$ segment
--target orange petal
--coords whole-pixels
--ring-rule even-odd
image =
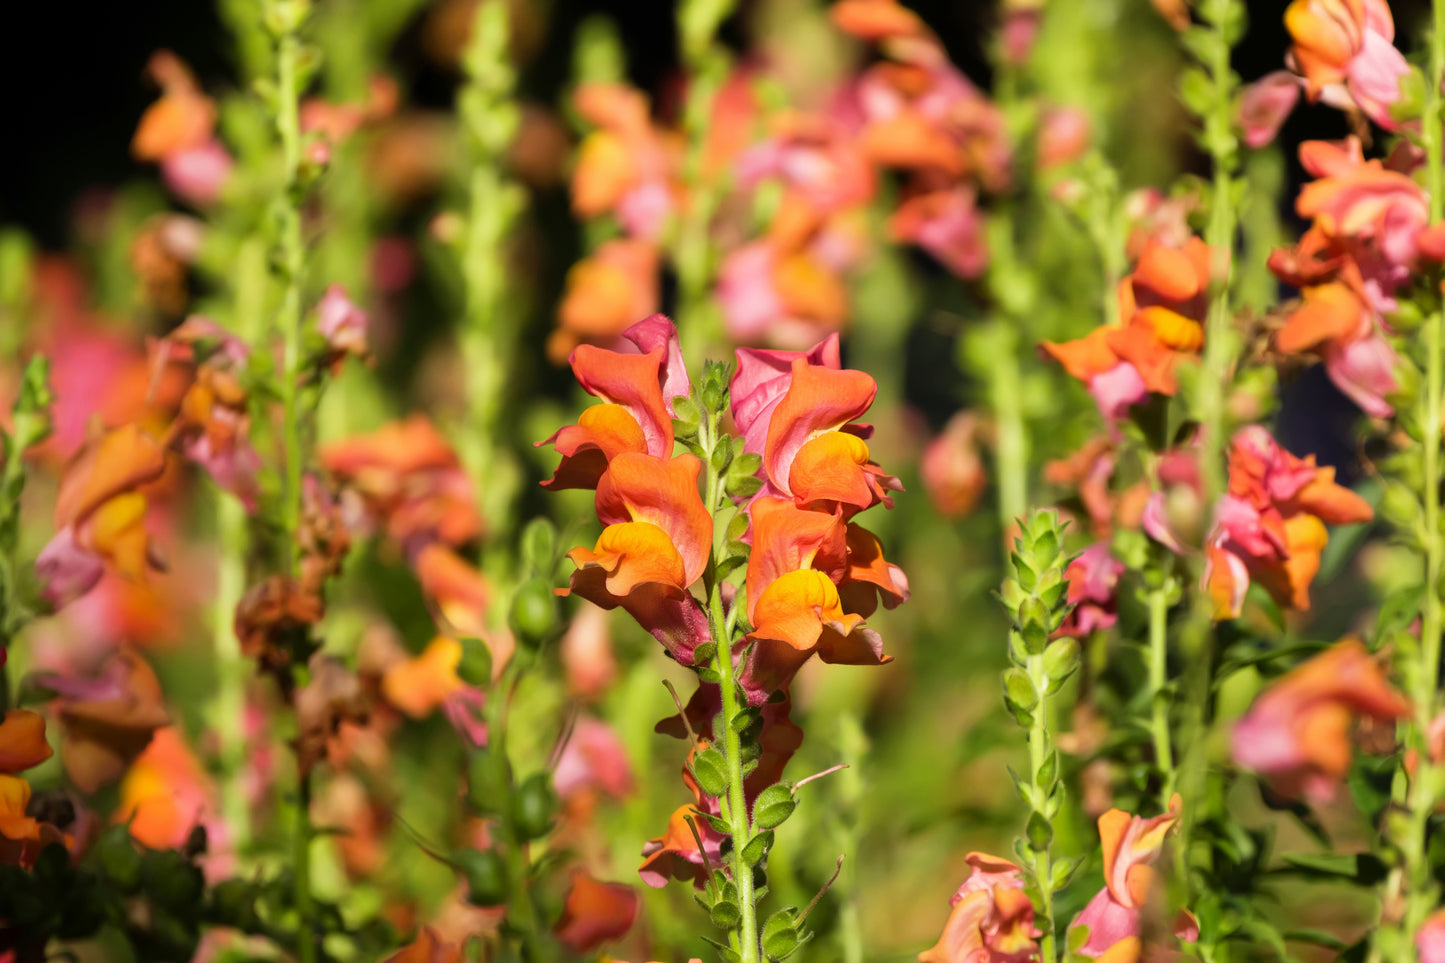
[[[45,722],[43,717],[32,711],[21,709],[12,709],[6,713],[0,725],[0,773],[15,774],[33,767],[50,758],[53,752],[45,737]]]
[[[688,586],[683,560],[666,531],[650,522],[625,522],[608,525],[603,531],[594,549],[575,548],[567,555],[580,569],[590,566],[598,566],[607,572],[606,591],[619,599],[627,596],[639,585],[657,583],[681,590]]]
[[[1095,329],[1083,338],[1065,342],[1043,341],[1040,346],[1043,351],[1061,364],[1070,376],[1085,382],[1115,367],[1120,359],[1109,346],[1109,334],[1117,328],[1101,327]]]
[[[698,486],[702,462],[690,453],[668,459],[625,451],[613,459],[598,484],[595,502],[599,520],[608,526],[623,522],[647,523],[661,530],[672,546],[683,568],[681,580],[675,582],[679,588],[685,588],[702,576],[712,545],[713,529],[712,518],[702,501]]]
[[[808,363],[808,358],[795,358],[792,363],[792,377],[787,391],[771,417],[764,450],[764,462],[768,477],[779,490],[786,491],[794,459],[804,444],[821,433],[838,429],[860,416],[870,407],[877,390],[876,382],[864,372],[846,369],[834,369]]]
[[[388,668],[382,678],[382,691],[388,702],[413,718],[422,718],[436,710],[450,695],[461,687],[462,683],[456,672],[461,660],[462,650],[460,643],[448,637],[441,636],[434,639],[421,654],[414,658]]]
[[[166,463],[164,450],[156,440],[135,424],[126,424],[88,442],[66,469],[56,506],[56,527],[80,523],[99,506],[119,494],[130,491],[159,478],[164,472]]]
[[[1367,308],[1356,293],[1344,283],[1334,282],[1304,289],[1303,305],[1292,314],[1274,339],[1278,350],[1285,353],[1296,353],[1308,350],[1330,340],[1347,338],[1360,329],[1362,320],[1368,325]]]

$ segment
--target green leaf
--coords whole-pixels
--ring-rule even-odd
[[[755,825],[760,829],[770,830],[782,825],[791,815],[798,805],[790,795],[779,801],[764,805],[761,798],[754,804],[753,816]]]
[[[759,491],[763,484],[762,480],[752,476],[742,476],[740,477],[729,477],[726,482],[726,490],[728,494],[740,498],[747,498]]]
[[[717,927],[724,930],[732,930],[741,920],[741,909],[737,903],[729,900],[720,900],[710,908],[709,913],[712,923]]]
[[[1051,689],[1066,680],[1079,665],[1080,648],[1076,639],[1069,637],[1061,637],[1048,645],[1043,654],[1043,664],[1045,673],[1048,677]]]
[[[1063,858],[1053,863],[1051,870],[1051,889],[1056,892],[1062,889],[1068,885],[1079,864],[1077,860],[1069,858]]]
[[[1048,820],[1038,811],[1031,814],[1026,829],[1026,835],[1030,848],[1037,852],[1042,852],[1048,848],[1053,838],[1053,829]]]
[[[1011,707],[1015,706],[1026,711],[1032,710],[1038,703],[1039,697],[1027,672],[1020,667],[1012,667],[1004,671],[1002,678],[1005,696]]]
[[[744,864],[749,867],[757,866],[763,861],[774,840],[773,831],[769,830],[760,833],[752,838],[743,848],[740,854]]]
[[[1281,859],[1287,866],[1275,871],[1285,874],[1324,879],[1349,879],[1363,886],[1372,886],[1384,880],[1388,874],[1388,867],[1377,855],[1370,853],[1346,854],[1323,854],[1282,854]]]
[[[702,413],[695,401],[685,396],[678,396],[673,400],[674,422],[684,426],[689,432],[695,430],[702,420]]]
[[[785,907],[772,914],[764,924],[761,937],[764,953],[773,960],[782,960],[794,953],[802,942],[794,923],[797,911],[796,907]]]
[[[694,756],[692,763],[693,774],[700,788],[710,796],[720,797],[727,792],[728,784],[724,757],[714,748],[708,748]]]

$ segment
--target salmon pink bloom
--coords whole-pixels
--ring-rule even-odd
[[[974,411],[961,411],[952,417],[939,435],[925,446],[920,465],[923,482],[935,509],[946,518],[958,519],[968,516],[977,504],[988,481],[980,451],[980,437],[985,431],[981,417]]]
[[[1245,144],[1255,150],[1273,142],[1282,125],[1299,100],[1301,85],[1299,79],[1289,71],[1279,70],[1270,73],[1246,87],[1239,103],[1239,120]]]
[[[1303,75],[1310,100],[1323,99],[1337,106],[1346,106],[1351,99],[1370,119],[1389,131],[1400,127],[1388,110],[1400,97],[1400,81],[1410,68],[1392,42],[1394,35],[1393,19],[1386,0],[1294,0],[1285,12],[1285,24],[1294,42],[1290,55],[1294,67]]]
[[[578,720],[553,769],[553,783],[559,797],[565,800],[578,794],[596,791],[615,798],[622,798],[631,794],[634,788],[634,778],[625,747],[618,735],[606,723],[590,717]]]
[[[551,444],[563,457],[551,479],[542,484],[545,489],[596,488],[609,463],[622,453],[639,453],[662,459],[671,457],[674,442],[673,419],[673,398],[690,394],[690,383],[677,344],[675,327],[665,318],[657,314],[628,328],[622,335],[620,351],[583,344],[574,349],[569,360],[577,380],[585,390],[603,402],[583,410],[577,424],[564,427],[537,445]]]
[[[1088,926],[1088,938],[1078,951],[1085,956],[1110,961],[1136,959],[1142,927],[1142,916],[1154,878],[1153,862],[1157,859],[1166,836],[1181,819],[1181,800],[1177,794],[1171,798],[1169,812],[1147,819],[1131,815],[1119,809],[1111,809],[1098,818],[1103,855],[1105,886],[1073,920],[1069,928]],[[1124,948],[1137,950],[1133,956],[1120,949],[1121,943]]]
[[[1445,909],[1437,910],[1428,917],[1417,931],[1415,945],[1419,954],[1418,963],[1445,963]]]
[[[572,179],[573,211],[581,218],[593,218],[609,212],[617,214],[628,235],[656,243],[676,205],[674,178],[681,159],[682,145],[678,136],[660,130],[651,123],[647,98],[636,89],[616,83],[593,83],[581,85],[574,98],[580,116],[595,127],[581,145]]]
[[[744,439],[746,452],[761,455],[764,451],[772,415],[790,387],[793,361],[801,357],[809,364],[836,370],[841,368],[840,340],[836,334],[831,334],[805,351],[740,348],[736,350],[737,365],[730,383],[730,403],[734,424]]]
[[[835,118],[817,114],[785,113],[774,119],[771,136],[748,150],[737,160],[735,174],[740,187],[749,191],[766,179],[779,179],[787,191],[781,204],[784,211],[809,210],[820,221],[835,213],[862,205],[873,196],[876,186],[874,171],[857,148],[845,127]]]
[[[125,425],[90,439],[65,469],[56,506],[55,520],[58,531],[36,559],[36,570],[44,586],[42,594],[49,603],[58,607],[91,590],[108,568],[128,578],[140,579],[149,568],[163,568],[146,528],[147,498],[140,489],[161,477],[167,463],[161,444],[136,425]]]
[[[418,933],[416,939],[385,959],[382,963],[459,963],[464,959],[462,943],[444,941],[432,927],[424,925]]]
[[[1021,869],[1010,861],[974,851],[966,857],[971,873],[950,900],[952,908],[939,940],[934,946],[918,955],[919,963],[1022,963],[1037,958],[1038,950],[1035,940],[1040,934],[1034,923],[1036,910],[1025,892]]]
[[[482,521],[476,509],[473,486],[454,450],[426,417],[417,413],[402,421],[390,422],[372,434],[340,440],[323,446],[319,456],[326,469],[360,497],[368,521],[380,528],[398,545],[411,554],[432,540],[453,546],[465,544],[481,535]]]
[[[1349,770],[1352,754],[1349,735],[1352,719],[1361,715],[1383,723],[1409,715],[1410,703],[1389,684],[1378,661],[1354,638],[1347,638],[1306,661],[1270,685],[1232,730],[1232,746],[1235,763],[1262,774],[1277,791],[1293,796],[1303,795],[1320,802],[1331,798]]]
[[[807,344],[821,332],[841,327],[849,312],[848,294],[839,273],[851,264],[851,251],[842,248],[843,259],[831,258],[836,248],[828,246],[820,236],[816,241],[787,248],[771,238],[745,244],[727,255],[719,270],[717,294],[728,332],[736,340],[748,342],[768,341],[777,344]]]
[[[1282,449],[1262,426],[1247,426],[1235,435],[1229,457],[1229,489],[1215,507],[1215,525],[1208,539],[1206,585],[1215,603],[1216,618],[1237,618],[1250,577],[1258,579],[1279,605],[1300,610],[1309,609],[1309,586],[1319,567],[1321,554],[1329,539],[1325,524],[1348,524],[1371,520],[1373,511],[1364,499],[1334,482],[1334,468],[1316,466],[1314,455],[1301,459]]]
[[[1275,336],[1275,348],[1286,354],[1309,352],[1320,356],[1333,383],[1372,417],[1389,417],[1394,410],[1384,397],[1399,387],[1393,371],[1399,360],[1381,332],[1383,324],[1375,298],[1371,296],[1357,263],[1335,242],[1328,241],[1317,226],[1307,232],[1295,250],[1273,252],[1268,263],[1277,276],[1301,289],[1302,302]]]
[[[316,306],[318,331],[326,341],[329,352],[338,357],[349,355],[363,358],[368,352],[367,331],[371,320],[358,306],[351,301],[342,285],[332,283]]]
[[[228,178],[235,163],[214,135],[217,112],[213,101],[203,93],[190,69],[170,51],[162,50],[152,55],[146,68],[151,77],[161,88],[163,96],[144,111],[132,141],[131,150],[136,159],[160,163],[167,186],[182,199],[199,206],[214,203]]]
[[[1340,144],[1312,140],[1300,145],[1300,161],[1315,179],[1302,187],[1295,206],[1301,217],[1312,219],[1327,238],[1350,241],[1363,246],[1363,251],[1355,254],[1368,282],[1376,279],[1387,296],[1405,279],[1417,256],[1417,237],[1429,221],[1426,193],[1407,173],[1387,166],[1378,159],[1364,160],[1360,141],[1352,136]],[[1368,262],[1375,260],[1382,262],[1377,266]]]
[[[957,276],[969,279],[978,277],[986,266],[988,257],[983,218],[978,209],[974,190],[966,185],[914,194],[903,202],[890,218],[887,229],[896,242],[916,244]]]
[[[173,849],[183,846],[192,830],[199,825],[208,827],[208,843],[220,842],[216,830],[217,803],[214,787],[202,766],[174,727],[167,726],[157,730],[149,746],[132,763],[120,785],[120,799],[115,815],[115,822],[128,823],[132,837],[144,845],[156,849]]]
[[[568,556],[578,566],[571,579],[571,591],[607,610],[621,606],[661,642],[670,655],[686,666],[693,664],[693,648],[710,637],[705,613],[689,589],[703,574],[712,546],[713,521],[698,492],[702,462],[688,453],[669,460],[638,452],[624,452],[613,457],[598,482],[595,503],[599,519],[605,526],[594,548],[575,547]]]
[[[709,867],[720,868],[725,865],[721,849],[726,837],[714,830],[705,815],[718,815],[717,801],[704,795],[691,774],[692,757],[709,744],[701,741],[690,751],[687,764],[683,769],[684,780],[694,795],[695,804],[678,807],[670,817],[664,834],[645,843],[642,850],[643,862],[638,870],[643,883],[652,888],[663,888],[670,879],[691,880],[696,888],[702,888],[708,879]]]
[[[635,920],[640,904],[638,896],[632,887],[619,883],[605,883],[596,880],[583,870],[573,869],[562,913],[553,930],[558,939],[576,953],[584,954],[607,942],[619,939],[627,933]]]
[[[1125,570],[1125,565],[1112,557],[1109,541],[1099,541],[1089,546],[1070,563],[1066,571],[1068,582],[1068,600],[1074,607],[1059,630],[1059,635],[1082,638],[1098,630],[1105,630],[1117,623],[1117,582]]]
[[[387,668],[382,678],[382,692],[388,702],[412,718],[423,718],[440,709],[458,732],[476,746],[486,745],[486,728],[476,715],[485,700],[485,693],[464,683],[456,672],[463,655],[461,643],[453,639],[440,635],[431,641],[423,652],[415,657],[398,662]]]

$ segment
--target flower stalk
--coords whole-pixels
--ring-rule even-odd
[[[1445,542],[1441,530],[1441,477],[1442,409],[1445,405],[1445,308],[1440,301],[1438,284],[1423,285],[1431,301],[1421,332],[1425,379],[1415,415],[1421,427],[1421,543],[1423,575],[1419,643],[1401,650],[1414,713],[1402,728],[1404,745],[1414,753],[1415,771],[1397,773],[1397,790],[1405,780],[1404,808],[1386,814],[1385,833],[1400,860],[1385,882],[1382,926],[1371,946],[1371,959],[1400,958],[1413,952],[1419,930],[1438,903],[1440,891],[1429,854],[1429,823],[1445,789],[1440,765],[1430,751],[1428,729],[1440,710],[1439,671],[1445,615],[1441,594],[1441,578],[1445,568]],[[1442,108],[1441,85],[1445,80],[1445,1],[1433,2],[1428,68],[1420,142],[1424,146],[1429,224],[1439,224],[1445,209],[1445,150],[1440,123]]]
[[[1054,512],[1040,511],[1027,520],[1019,519],[1021,534],[1015,541],[1011,557],[1013,576],[1004,582],[1000,596],[1010,616],[1009,655],[1012,667],[1003,674],[1005,706],[1028,734],[1030,772],[1026,782],[1016,777],[1015,783],[1030,812],[1024,836],[1015,847],[1030,876],[1033,889],[1042,963],[1054,963],[1058,959],[1053,894],[1067,884],[1075,864],[1069,860],[1053,860],[1054,821],[1064,801],[1058,752],[1052,742],[1047,709],[1048,702],[1081,663],[1078,641],[1068,637],[1049,639],[1059,630],[1070,610],[1066,573],[1069,560],[1063,549],[1064,526]]]
[[[736,886],[740,916],[735,932],[742,963],[759,963],[760,945],[753,871],[744,858],[745,845],[751,838],[751,827],[744,792],[741,735],[732,724],[722,726],[722,751],[726,766],[727,791],[724,813],[733,843],[729,856],[733,880]],[[725,616],[722,595],[722,579],[718,577],[719,555],[718,539],[715,535],[704,579],[710,635],[716,643],[711,669],[719,675],[724,720],[734,720],[741,707],[738,696],[737,672],[732,653],[733,623]],[[727,499],[722,481],[722,471],[708,458],[703,502],[715,518]],[[699,429],[699,442],[706,451],[712,452],[719,439],[719,409],[704,405],[704,418]]]

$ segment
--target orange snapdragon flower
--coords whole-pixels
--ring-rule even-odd
[[[856,572],[863,576],[848,597],[871,610],[876,606],[876,589],[883,588],[890,607],[906,598],[907,584],[894,582],[902,573],[884,561],[876,537],[856,526],[852,537],[839,509],[831,513],[803,510],[786,498],[759,497],[749,506],[754,541],[747,574],[748,616],[755,630],[747,636],[754,644],[740,682],[754,704],[764,703],[774,690],[784,688],[804,662],[815,653],[824,663],[878,665],[892,660],[883,654],[881,638],[863,625],[864,615],[846,609],[839,586]]]
[[[807,356],[792,359],[790,381],[769,422],[763,455],[764,471],[771,487],[765,492],[786,495],[803,505],[825,508],[837,505],[849,516],[879,503],[892,507],[891,491],[901,490],[901,485],[871,460],[865,439],[872,429],[852,423],[870,407],[877,390],[875,379],[861,371],[831,368],[811,362]]]
[[[1261,426],[1248,426],[1235,435],[1229,455],[1229,488],[1215,508],[1215,524],[1207,542],[1206,586],[1214,600],[1217,619],[1238,616],[1250,578],[1257,578],[1281,606],[1302,610],[1309,609],[1309,586],[1320,566],[1320,558],[1329,537],[1324,523],[1347,524],[1373,519],[1373,510],[1363,498],[1334,482],[1334,468],[1317,466],[1313,454],[1301,459],[1286,451]]]
[[[603,403],[584,409],[576,425],[565,426],[537,445],[552,444],[563,457],[551,479],[542,484],[548,489],[595,488],[611,461],[623,452],[642,453],[658,458],[670,457],[673,446],[673,398],[690,393],[690,384],[676,347],[676,337],[671,322],[657,314],[627,329],[621,342],[636,349],[632,352],[582,345],[573,350],[569,361],[580,385]]]
[[[594,548],[576,547],[567,555],[578,567],[571,580],[571,590],[605,609],[623,607],[683,664],[692,665],[692,649],[709,636],[705,615],[688,589],[701,577],[711,552],[713,521],[699,494],[698,481],[703,463],[690,453],[668,460],[637,452],[623,452],[612,459],[597,485],[596,510],[605,527]]]
[[[325,468],[359,494],[370,518],[401,546],[412,551],[433,540],[456,547],[480,536],[484,524],[476,508],[473,485],[454,450],[426,416],[415,414],[404,420],[387,423],[374,433],[333,442],[323,447],[319,455]]]
[[[8,711],[0,722],[0,865],[14,865],[31,866],[43,848],[53,842],[66,843],[66,839],[57,828],[26,815],[31,795],[30,784],[18,774],[39,764],[52,756],[52,751],[45,738],[45,722],[41,716],[28,710],[14,709]]]
[[[684,149],[681,135],[652,125],[647,97],[635,88],[618,83],[591,83],[580,86],[574,99],[580,116],[596,128],[582,142],[572,180],[572,211],[580,218],[593,218],[606,213],[617,213],[629,233],[655,242],[675,206],[677,189],[673,182]]]
[[[1273,251],[1269,260],[1270,269],[1282,280],[1299,288],[1303,303],[1291,313],[1273,340],[1276,348],[1286,354],[1312,353],[1320,356],[1334,384],[1370,416],[1389,417],[1394,410],[1384,397],[1399,386],[1393,372],[1399,358],[1381,332],[1382,320],[1367,289],[1359,266],[1340,241],[1328,238],[1318,224],[1308,230],[1294,250]]]
[[[1144,400],[1150,392],[1170,396],[1177,392],[1176,368],[1180,361],[1197,356],[1202,349],[1210,272],[1211,251],[1200,239],[1191,236],[1181,249],[1152,239],[1147,243],[1133,272],[1121,281],[1118,290],[1120,325],[1100,327],[1081,339],[1060,343],[1043,341],[1042,350],[1060,362],[1070,375],[1084,382],[1093,393],[1103,415],[1113,420],[1123,416],[1131,405]]]
[[[1025,892],[1022,872],[1018,866],[1006,860],[974,851],[965,858],[972,872],[951,899],[952,909],[937,944],[918,955],[919,963],[1011,963],[1034,958],[1038,952],[1035,940],[1040,934],[1034,924],[1035,908]]]
[[[1303,795],[1322,801],[1330,799],[1348,772],[1352,756],[1349,734],[1352,722],[1359,715],[1386,722],[1406,716],[1410,710],[1409,702],[1390,685],[1380,664],[1356,637],[1348,637],[1293,669],[1270,685],[1233,729],[1231,736],[1234,762],[1263,774],[1277,791],[1290,795]]]
[[[1171,798],[1168,812],[1147,819],[1113,808],[1099,817],[1098,822],[1103,857],[1105,885],[1070,924],[1070,930],[1083,925],[1088,928],[1088,938],[1078,950],[1083,956],[1111,963],[1133,963],[1139,959],[1142,946],[1143,914],[1155,877],[1152,865],[1161,852],[1165,838],[1182,818],[1182,799],[1177,793]],[[1178,930],[1183,936],[1187,934],[1193,919],[1186,911]]]
[[[592,253],[572,266],[566,276],[564,293],[558,309],[558,329],[548,337],[547,352],[552,362],[560,364],[579,343],[605,342],[619,336],[635,318],[652,314],[660,306],[661,254],[654,243],[630,238],[615,238],[604,242]]]
[[[194,75],[182,60],[168,50],[162,50],[152,54],[146,70],[161,88],[163,95],[144,112],[131,143],[132,154],[139,160],[156,161],[202,146],[210,140],[215,126],[217,113],[214,102],[202,92]]]
[[[160,443],[136,425],[128,424],[92,437],[68,465],[63,476],[55,511],[57,533],[37,557],[36,569],[44,585],[43,596],[56,607],[90,591],[108,568],[128,578],[141,579],[148,569],[163,567],[146,529],[147,499],[142,489],[162,476],[166,467],[165,452]]]
[[[624,884],[600,882],[581,869],[573,869],[561,916],[553,928],[555,936],[575,953],[584,954],[607,942],[619,939],[628,932],[636,918],[640,904],[636,890]]]
[[[79,789],[90,794],[119,778],[135,758],[147,747],[156,731],[170,723],[159,681],[147,662],[130,649],[119,649],[106,661],[97,677],[75,678],[49,673],[35,675],[35,683],[60,695],[59,715],[66,729],[60,752],[67,775]]]

